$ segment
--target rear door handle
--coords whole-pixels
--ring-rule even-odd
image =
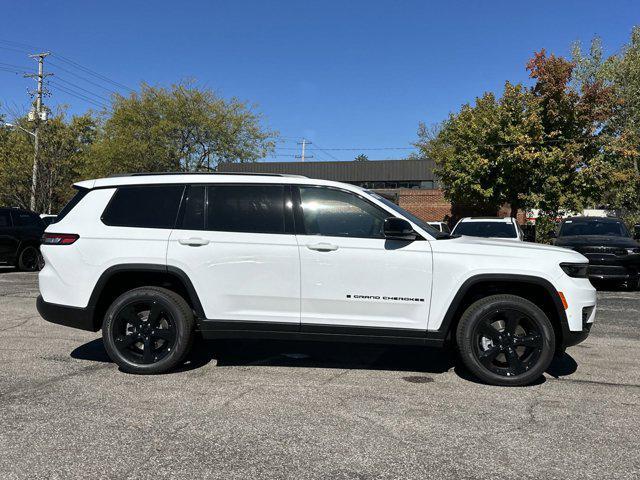
[[[183,239],[179,239],[178,241],[181,245],[196,246],[200,246],[207,245],[210,241],[206,239],[200,238],[196,238],[192,237],[192,238]]]
[[[333,251],[338,250],[338,246],[336,245],[331,244],[327,243],[319,243],[317,244],[308,244],[307,247],[308,249],[313,250],[325,252],[328,251]]]

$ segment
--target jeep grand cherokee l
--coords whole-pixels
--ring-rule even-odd
[[[454,344],[466,366],[483,381],[500,385],[522,385],[536,380],[548,366],[555,352],[585,339],[595,318],[596,293],[586,277],[587,260],[580,254],[563,248],[443,234],[381,196],[352,185],[283,175],[195,174],[146,174],[85,181],[77,184],[78,194],[45,233],[42,250],[46,263],[39,277],[38,311],[47,321],[102,333],[107,354],[126,372],[163,373],[183,361],[196,334],[206,339],[251,338],[368,342],[438,346]]]

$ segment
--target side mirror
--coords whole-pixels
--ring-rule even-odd
[[[548,232],[548,237],[549,239],[553,239],[557,238],[557,234],[555,230]]]
[[[407,220],[395,217],[389,217],[384,220],[383,232],[384,231],[385,238],[395,240],[411,241],[416,240],[419,236],[418,234]]]

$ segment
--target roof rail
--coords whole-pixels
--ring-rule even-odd
[[[146,173],[134,173],[112,174],[107,178],[129,177],[136,176],[145,176],[168,175],[210,175],[255,176],[287,177],[302,178],[308,178],[301,175],[274,173],[238,172],[148,172]]]

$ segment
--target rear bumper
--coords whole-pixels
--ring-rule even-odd
[[[41,295],[39,295],[36,304],[38,312],[43,319],[49,322],[70,327],[94,332],[100,329],[96,326],[94,321],[93,308],[82,308],[56,304],[44,301]]]

